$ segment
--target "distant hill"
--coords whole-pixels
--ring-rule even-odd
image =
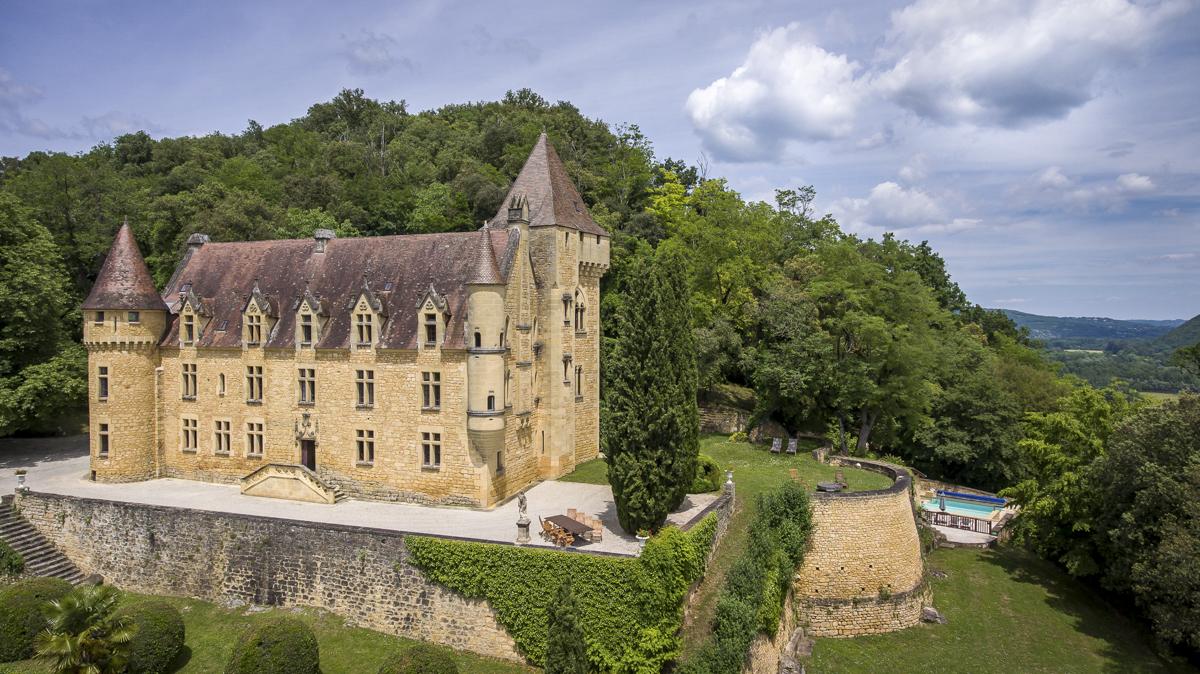
[[[1173,350],[1183,346],[1186,346],[1200,342],[1200,314],[1183,323],[1173,329],[1158,339],[1158,342]]]
[[[1200,333],[1200,316],[1186,322],[1180,319],[1168,320],[1122,320],[1099,317],[1060,317],[1036,315],[1009,309],[1000,309],[1019,326],[1027,328],[1033,338],[1041,340],[1076,339],[1119,340],[1137,339],[1142,340],[1153,340],[1161,338],[1186,325],[1193,324],[1196,331]]]

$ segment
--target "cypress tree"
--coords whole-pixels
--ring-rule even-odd
[[[589,674],[589,663],[583,634],[579,624],[577,604],[569,578],[560,585],[554,601],[548,608],[548,622],[547,653],[544,671],[548,674]]]
[[[680,254],[666,247],[656,254],[643,246],[630,259],[625,278],[625,285],[614,319],[615,337],[608,352],[605,375],[605,430],[603,442],[620,525],[627,532],[658,529],[671,511],[681,503],[694,476],[698,449],[698,413],[696,403],[696,371],[689,299],[690,293]]]

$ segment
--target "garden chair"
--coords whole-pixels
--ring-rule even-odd
[[[578,513],[577,509],[573,508],[569,508],[567,511],[567,517],[578,521],[579,519]]]
[[[771,447],[770,452],[777,454],[781,452],[782,441],[781,438],[775,437],[777,438],[773,438]]]
[[[552,523],[542,520],[539,515],[539,521],[541,524],[542,530],[541,535],[544,540],[549,541],[553,541],[557,528]]]
[[[790,455],[796,455],[798,442],[796,437],[789,438],[786,453]]]

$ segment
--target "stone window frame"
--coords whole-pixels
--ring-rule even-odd
[[[445,438],[443,427],[418,427],[418,457],[422,471],[440,471],[443,465]],[[432,457],[433,461],[427,461]]]
[[[354,312],[353,327],[353,348],[360,350],[369,350],[374,347],[377,335],[375,313],[371,311],[365,299],[361,299]]]
[[[355,463],[356,467],[373,467],[375,458],[376,434],[375,429],[371,428],[359,428],[355,430]]]
[[[297,327],[297,336],[296,341],[299,348],[313,348],[318,339],[318,328],[315,314],[308,310],[307,304],[303,304],[298,314]]]
[[[583,365],[576,365],[575,370],[575,394],[577,402],[582,401],[584,397],[583,386]]]
[[[128,324],[133,325],[140,325],[140,311],[135,310],[127,311],[127,320]]]
[[[198,334],[196,317],[196,313],[191,309],[190,305],[185,305],[180,315],[180,322],[179,339],[181,346],[193,346],[198,339]]]
[[[261,347],[263,343],[263,314],[257,310],[257,304],[252,304],[247,309],[244,319],[243,341],[245,347],[250,348],[257,347]]]
[[[112,427],[109,419],[106,417],[97,420],[96,447],[96,455],[98,459],[104,460],[108,460],[110,457],[112,442]]]
[[[315,367],[298,367],[297,372],[297,404],[306,407],[316,405],[317,376]]]
[[[232,456],[232,420],[228,417],[219,417],[213,419],[213,453],[217,456]]]
[[[245,368],[246,404],[251,404],[258,405],[262,404],[265,396],[264,381],[265,379],[264,366],[260,365],[246,365]],[[258,393],[258,397],[251,397],[256,392]]]
[[[217,382],[217,393],[218,397],[225,397],[227,390],[226,376],[225,373],[218,373]]]
[[[584,335],[587,333],[586,322],[586,311],[587,307],[586,294],[581,288],[576,288],[574,302],[574,328],[576,335]]]
[[[355,389],[356,409],[362,410],[373,409],[375,405],[375,369],[355,369]]]
[[[431,371],[421,371],[421,392],[422,411],[435,412],[441,410],[442,394],[442,384],[441,371],[431,370]]]
[[[253,417],[244,419],[244,426],[243,445],[246,458],[257,459],[261,458],[264,454],[265,438],[265,420],[257,417]],[[253,438],[257,437],[257,443]]]
[[[111,367],[106,360],[105,362],[97,364],[97,401],[102,402],[107,402],[111,394]]]
[[[198,389],[198,363],[192,362],[188,363],[181,363],[181,399],[187,401],[193,401],[197,399]]]
[[[441,341],[439,338],[442,332],[440,314],[428,304],[427,306],[421,313],[422,326],[421,341],[423,348],[430,349],[437,349]],[[433,340],[429,339],[431,326],[433,330]]]
[[[199,452],[199,419],[197,415],[180,415],[180,435],[179,439],[181,452],[194,454]]]
[[[105,311],[100,310],[94,312],[93,317],[93,324],[100,326],[104,325],[106,317]]]

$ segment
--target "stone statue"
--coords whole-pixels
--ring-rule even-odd
[[[518,495],[518,504],[519,520],[527,520],[527,499],[526,494],[523,492]]]
[[[523,492],[518,495],[517,500],[519,517],[516,524],[518,529],[517,544],[527,544],[530,540],[529,528],[531,523],[527,515],[527,499],[525,493]]]

